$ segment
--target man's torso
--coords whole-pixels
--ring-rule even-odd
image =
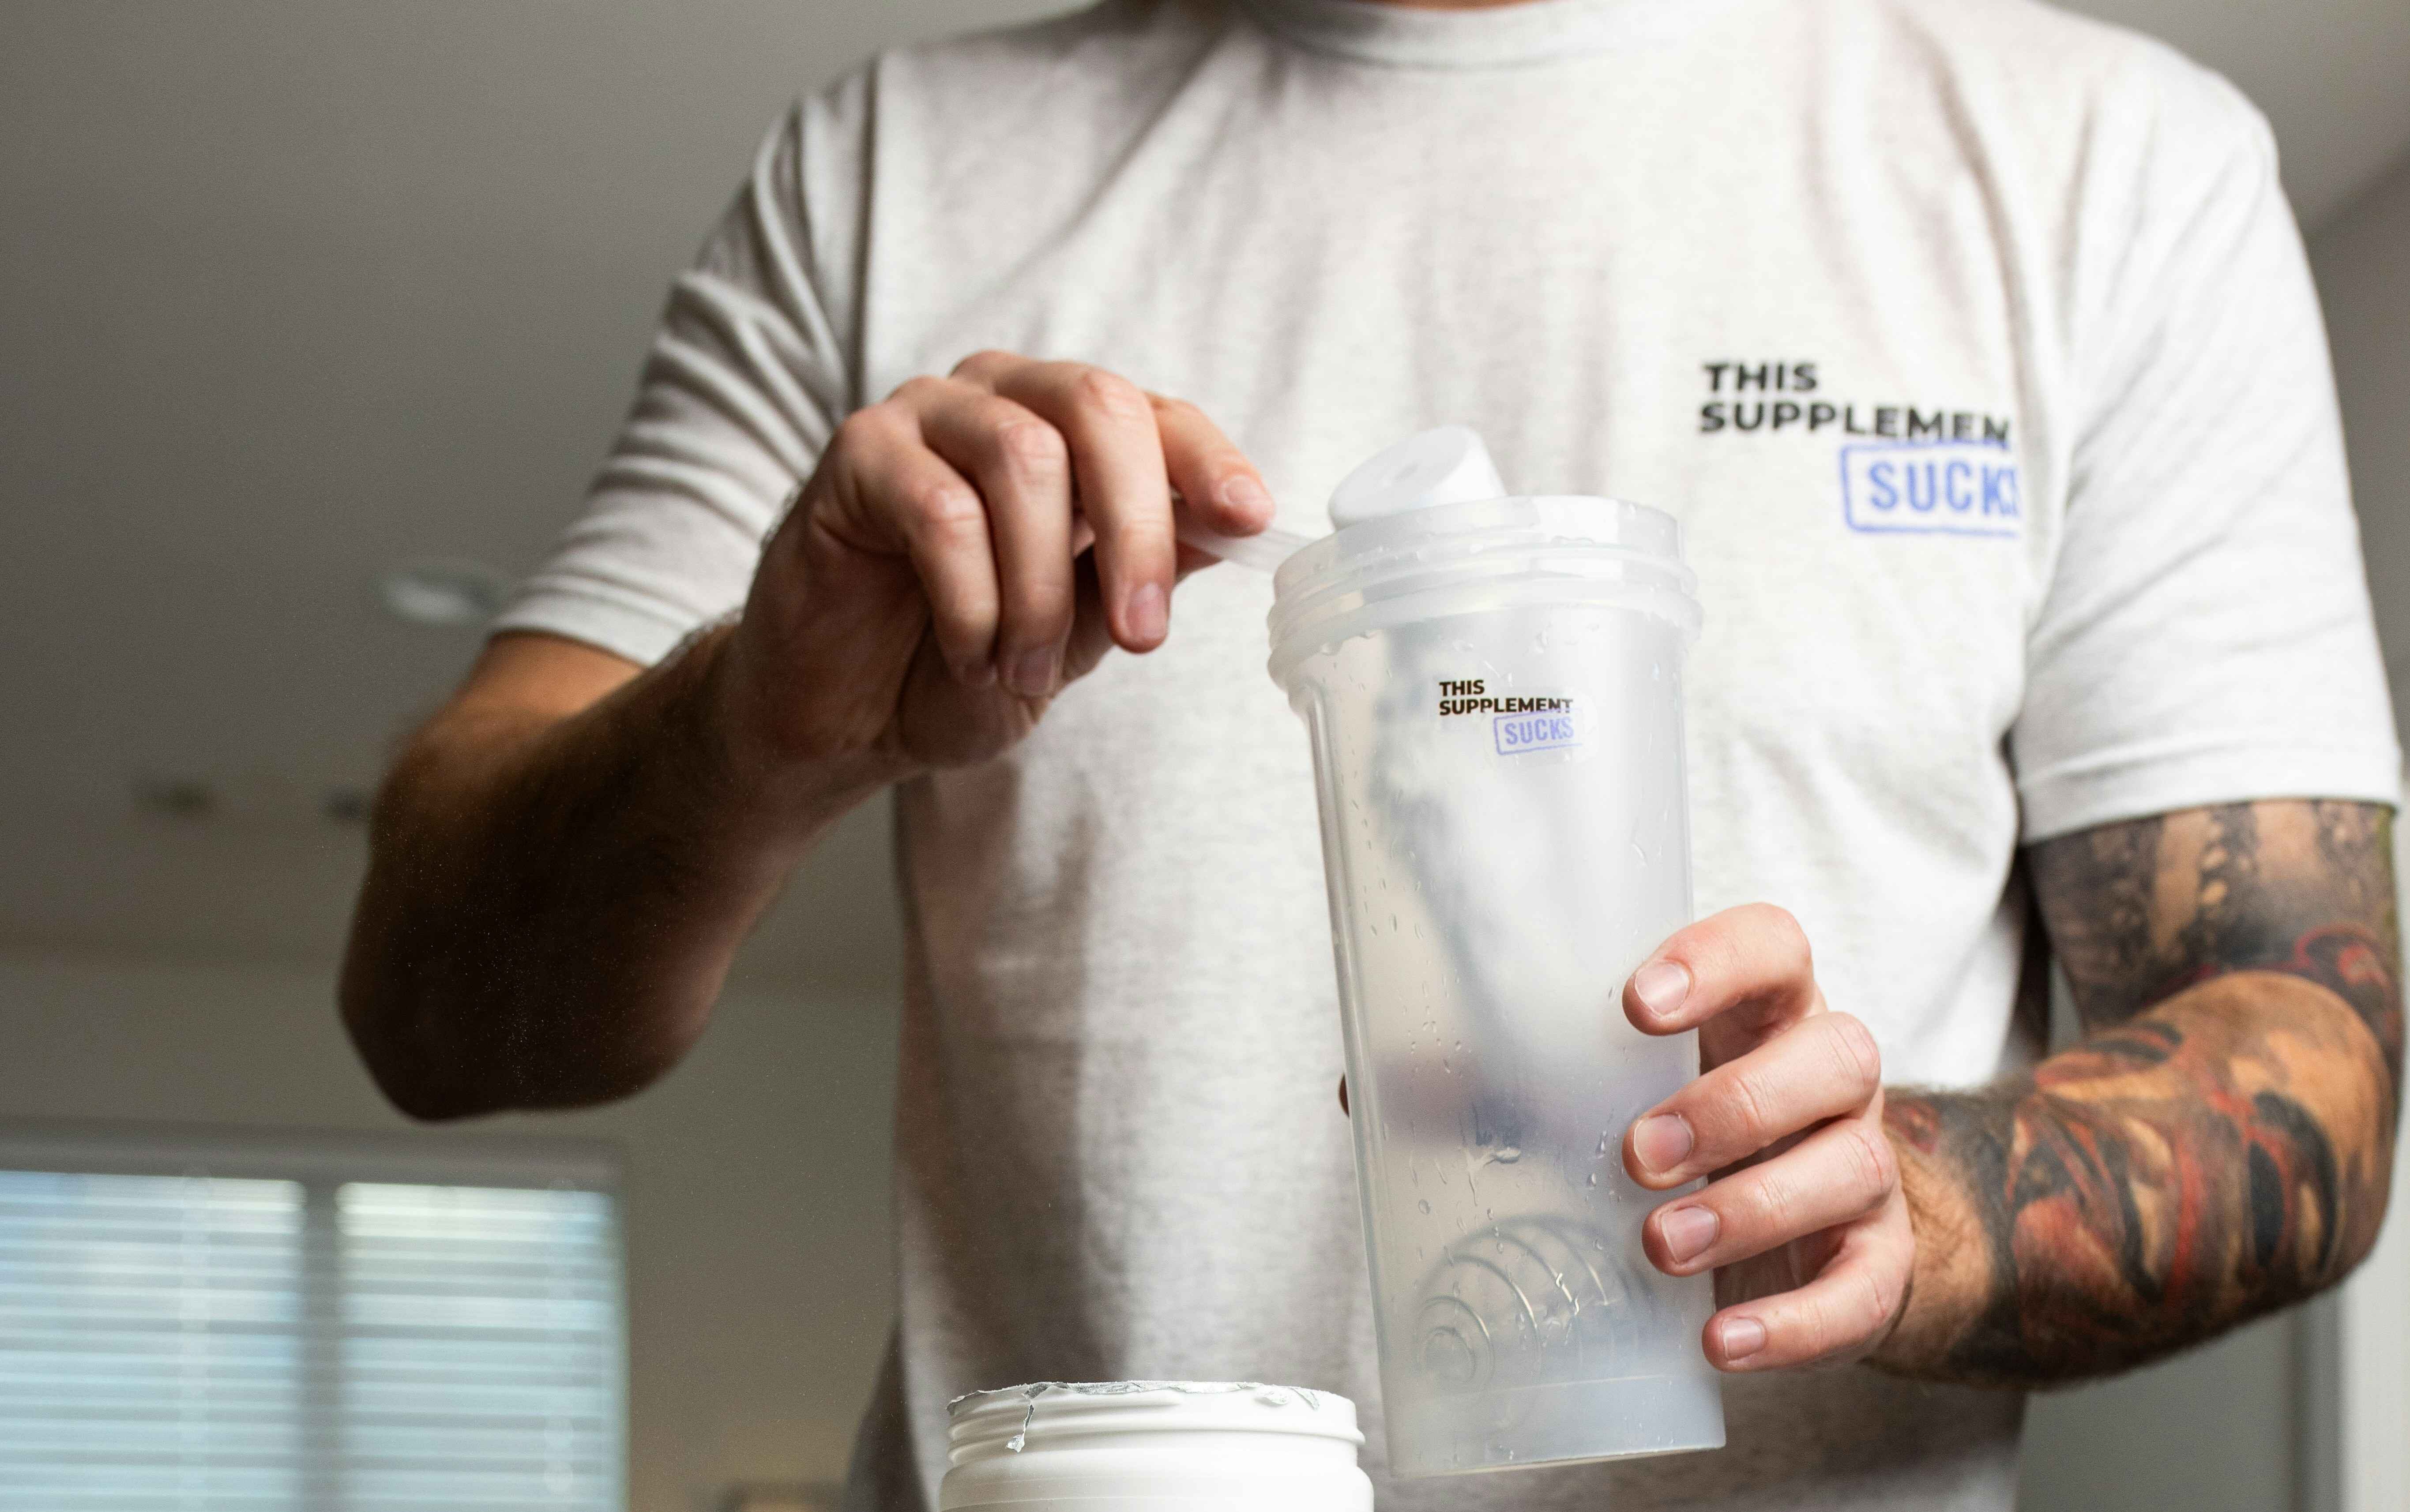
[[[2022,702],[2025,636],[2052,576],[2076,415],[2066,332],[2081,273],[2080,97],[2120,60],[2098,35],[2021,9],[2072,71],[2035,100],[2035,60],[1984,56],[1996,7],[1943,26],[1926,7],[1727,4],[1621,7],[1577,54],[1448,69],[1317,51],[1208,8],[1122,7],[1038,31],[886,59],[876,77],[860,324],[864,398],[985,346],[1092,361],[1201,405],[1260,465],[1290,525],[1318,531],[1328,488],[1360,457],[1410,430],[1454,420],[1483,431],[1514,487],[1634,498],[1680,517],[1708,619],[1688,675],[1698,906],[1779,901],[1807,923],[1827,992],[1876,1028],[1895,1080],[1969,1083],[2030,1048],[2011,1025],[2025,924],[2007,740]],[[901,1379],[929,1475],[936,1408],[948,1392],[1033,1377],[1249,1375],[1369,1394],[1369,1329],[1345,1131],[1330,1097],[1341,1061],[1306,741],[1263,672],[1265,583],[1224,567],[1183,587],[1163,651],[1110,662],[1063,696],[1031,741],[998,763],[919,781],[899,801],[914,956],[900,1131],[907,1272]],[[1849,1375],[1735,1385],[1732,1448],[1709,1458],[1481,1484],[1502,1505],[1572,1506],[1613,1485],[1623,1505],[2002,1505],[2015,1403]],[[1453,1485],[1385,1493],[1386,1505],[1473,1505]]]

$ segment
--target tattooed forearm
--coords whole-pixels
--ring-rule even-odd
[[[2031,857],[2052,947],[2065,968],[2087,1029],[2122,1023],[2192,983],[2235,969],[2263,968],[2289,971],[2322,982],[2350,1002],[2392,1050],[2399,1047],[2401,1004],[2391,990],[2396,931],[2389,809],[2361,803],[2287,801],[2189,810],[2088,831],[2042,843]],[[2377,952],[2374,961],[2359,958],[2354,946]]]
[[[2330,1285],[2368,1250],[2383,1214],[2399,1089],[2403,1027],[2388,809],[2352,803],[2287,801],[2185,811],[2063,837],[2037,846],[2030,859],[2052,943],[2066,968],[2087,1037],[2025,1075],[1975,1094],[1894,1094],[1887,1113],[1919,1228],[1921,1258],[1910,1308],[1883,1359],[1896,1370],[1952,1378],[2035,1384],[2125,1368]]]

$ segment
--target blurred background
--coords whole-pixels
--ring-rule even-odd
[[[363,855],[362,810],[388,749],[467,665],[493,595],[545,551],[618,423],[660,301],[785,104],[884,45],[1066,8],[1051,0],[9,0],[0,49],[0,502],[13,544],[0,566],[0,1507],[186,1505],[211,1476],[310,1493],[368,1476],[398,1506],[472,1493],[504,1505],[702,1509],[812,1506],[836,1478],[889,1323],[888,1152],[897,952],[883,806],[851,819],[810,863],[746,954],[712,1034],[663,1085],[609,1111],[419,1130],[386,1109],[349,1051],[332,1011],[332,970]],[[2272,119],[2330,316],[2374,588],[2399,705],[2410,673],[2410,3],[2402,0],[2095,0],[2080,7],[2160,35],[2236,80]],[[2038,1401],[2025,1455],[2027,1508],[2394,1508],[2410,1504],[2403,1474],[2410,1262],[2397,1219],[2385,1253],[2345,1301],[2260,1325],[2153,1372]],[[10,1462],[135,1444],[118,1491],[87,1505],[10,1475]],[[151,1289],[78,1301],[41,1267],[103,1243]],[[68,1337],[114,1340],[116,1374],[59,1346]]]

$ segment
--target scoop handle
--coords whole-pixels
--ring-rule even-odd
[[[1194,522],[1183,510],[1175,514],[1176,536],[1181,543],[1231,563],[1267,574],[1274,572],[1290,555],[1309,544],[1309,537],[1274,527],[1246,537],[1229,536],[1212,531]]]
[[[1174,507],[1175,535],[1181,543],[1220,560],[1270,574],[1289,557],[1314,538],[1271,526],[1251,536],[1228,536],[1206,529],[1196,520],[1184,498],[1175,489],[1170,495]]]

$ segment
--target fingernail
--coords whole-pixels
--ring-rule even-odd
[[[1168,607],[1165,592],[1159,585],[1150,582],[1139,585],[1129,595],[1125,604],[1125,617],[1128,632],[1133,638],[1144,642],[1158,641],[1165,633],[1168,618]]]
[[[1766,1342],[1767,1332],[1763,1323],[1754,1318],[1743,1316],[1728,1320],[1720,1326],[1718,1336],[1727,1361],[1736,1361],[1753,1355],[1763,1348]]]
[[[1712,1210],[1699,1206],[1685,1206],[1664,1214],[1659,1221],[1660,1232],[1669,1256],[1677,1262],[1685,1262],[1705,1251],[1715,1240],[1720,1230],[1720,1219]]]
[[[1243,473],[1232,476],[1222,485],[1220,491],[1221,501],[1227,508],[1254,516],[1269,517],[1274,511],[1272,500],[1262,484],[1252,476]]]
[[[1632,979],[1633,991],[1653,1016],[1661,1019],[1668,1017],[1679,1009],[1691,985],[1691,976],[1686,967],[1675,961],[1651,962],[1638,969]]]
[[[1693,1132],[1684,1118],[1675,1114],[1657,1114],[1642,1119],[1633,1131],[1633,1151],[1643,1166],[1654,1173],[1671,1170],[1689,1156],[1694,1144]]]
[[[1051,645],[1024,651],[1016,658],[1007,675],[1007,679],[1014,691],[1024,697],[1043,697],[1053,691],[1058,661],[1058,650]]]

